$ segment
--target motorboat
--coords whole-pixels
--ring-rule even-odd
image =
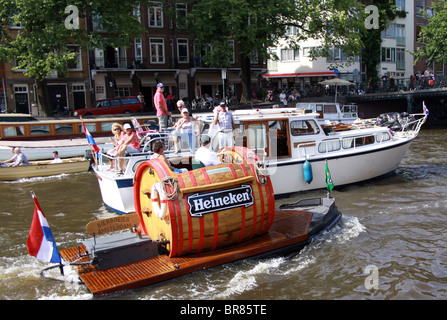
[[[59,163],[52,163],[52,160],[40,161],[31,161],[29,165],[22,165],[13,167],[11,166],[0,166],[0,181],[10,181],[25,178],[42,177],[63,174],[70,174],[75,173],[88,172],[90,167],[90,160],[82,157],[77,157],[75,158],[65,158]]]
[[[50,268],[70,265],[78,274],[80,280],[95,297],[149,285],[205,269],[243,259],[297,253],[317,236],[336,225],[342,215],[331,197],[303,199],[295,203],[285,204],[276,209],[274,193],[269,177],[259,175],[250,163],[231,163],[199,168],[176,175],[162,160],[154,159],[142,163],[136,171],[134,192],[135,204],[135,213],[110,218],[91,221],[86,226],[87,237],[76,247],[59,250],[64,263],[47,268],[41,274]],[[240,148],[241,154],[252,154],[248,149]],[[255,155],[253,161],[260,160]]]
[[[236,147],[240,146],[249,148],[262,160],[262,164],[269,173],[274,189],[275,195],[286,195],[297,192],[327,188],[326,176],[329,169],[334,186],[342,186],[382,176],[397,169],[412,142],[417,136],[427,117],[425,114],[413,114],[414,121],[407,122],[396,132],[385,126],[380,126],[370,121],[354,123],[329,122],[321,123],[319,114],[300,110],[285,110],[278,108],[254,110],[241,110],[233,113],[236,127],[234,133],[236,148],[218,149],[217,128],[213,125],[213,115],[202,115],[197,118],[202,124],[202,134],[206,133],[211,137],[213,148],[221,154],[222,161],[237,163],[242,160]],[[109,163],[106,155],[102,155],[98,163],[93,168],[97,175],[103,200],[106,206],[120,213],[128,213],[134,211],[133,186],[135,173],[138,167],[150,157],[150,152],[125,157],[126,165],[123,175],[118,175],[114,172],[108,171]],[[166,142],[167,157],[175,167],[192,169],[194,157],[186,152],[176,155],[169,152],[169,142]]]

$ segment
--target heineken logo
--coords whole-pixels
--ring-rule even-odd
[[[241,185],[239,188],[227,189],[219,191],[202,193],[198,193],[188,196],[189,212],[192,217],[202,217],[204,214],[243,206],[246,207],[253,205],[254,201],[253,192],[250,185]]]

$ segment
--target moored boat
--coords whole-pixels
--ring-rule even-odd
[[[330,169],[333,181],[336,186],[346,185],[382,176],[397,169],[411,143],[417,136],[427,116],[423,114],[413,114],[414,121],[406,122],[397,133],[386,127],[377,126],[370,122],[356,124],[332,123],[324,126],[319,120],[320,114],[301,111],[276,109],[261,109],[257,110],[234,112],[234,118],[236,126],[234,132],[236,147],[219,151],[228,154],[222,160],[236,163],[242,159],[238,154],[239,146],[250,148],[263,162],[270,175],[275,195],[285,195],[296,192],[326,188],[326,166]],[[150,157],[150,153],[142,153],[125,158],[127,165],[122,176],[108,170],[109,166],[105,154],[93,168],[97,175],[103,200],[106,206],[120,213],[128,213],[134,211],[133,180],[138,166]],[[213,124],[212,116],[204,115],[197,118],[203,123],[202,132],[213,138],[213,146],[217,150],[216,128]],[[193,157],[185,153],[178,156],[168,152],[167,156],[175,167],[191,169]]]
[[[333,198],[312,198],[275,208],[274,193],[269,176],[260,176],[251,164],[225,164],[197,169],[177,175],[163,162],[156,159],[142,163],[136,171],[134,194],[136,205],[136,213],[90,222],[85,229],[92,237],[85,240],[81,246],[60,250],[65,264],[72,264],[82,282],[96,296],[145,286],[207,268],[247,258],[290,253],[296,253],[324,230],[328,230],[340,220],[341,216]],[[131,227],[133,232],[110,233]]]
[[[42,177],[63,174],[67,174],[85,172],[89,171],[90,165],[90,160],[79,157],[77,158],[63,158],[61,163],[51,163],[51,160],[41,161],[31,161],[31,165],[22,165],[13,167],[7,166],[0,166],[0,181],[6,181],[17,180],[23,178]]]
[[[59,120],[49,119],[45,120],[15,121],[10,121],[0,122],[0,160],[5,160],[10,158],[10,147],[20,147],[29,160],[43,160],[51,158],[52,151],[57,150],[62,157],[71,157],[84,156],[86,151],[91,149],[85,137],[82,121],[83,121],[86,128],[95,140],[99,148],[105,152],[114,146],[109,142],[112,124],[116,122],[122,124],[126,122],[131,124],[131,120],[129,116],[122,117],[102,117],[88,118],[84,119],[74,118]],[[140,122],[155,118],[152,116],[135,116],[133,118]]]

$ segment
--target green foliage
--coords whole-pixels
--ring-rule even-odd
[[[365,1],[365,4],[374,4],[379,10],[379,28],[375,29],[363,30],[362,35],[362,41],[364,48],[362,52],[362,61],[365,63],[367,72],[367,78],[375,81],[379,80],[377,66],[379,65],[381,57],[381,32],[387,28],[387,23],[396,17],[395,5],[393,0],[377,0],[375,1]]]
[[[419,47],[416,52],[413,53],[416,58],[416,62],[419,60],[435,61],[440,62],[447,63],[447,50],[446,52],[447,44],[447,1],[438,1],[433,3],[433,7],[435,13],[432,17],[428,17],[426,12],[425,17],[428,21],[427,25],[422,26],[421,31],[418,37],[418,41],[423,42],[424,46]]]

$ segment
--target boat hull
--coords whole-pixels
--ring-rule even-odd
[[[331,155],[326,158],[310,159],[313,175],[313,179],[310,183],[306,183],[305,178],[305,174],[303,169],[304,161],[279,161],[274,164],[267,165],[275,192],[275,195],[283,195],[298,192],[327,188],[325,168],[326,160],[331,174],[332,180],[335,186],[341,186],[368,180],[374,178],[379,177],[396,170],[409,148],[411,140],[403,142],[397,143],[387,148],[373,149],[342,156]]]
[[[63,163],[50,164],[50,161],[34,162],[30,165],[25,166],[7,167],[0,167],[0,181],[10,181],[19,179],[24,178],[28,178],[49,176],[63,174],[70,174],[74,173],[87,172],[90,166],[90,161],[82,158],[73,158],[71,159],[64,159]]]

